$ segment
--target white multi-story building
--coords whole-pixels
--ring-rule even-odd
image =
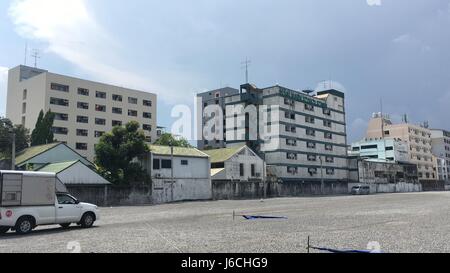
[[[24,66],[19,66],[9,70],[8,83],[7,108],[6,115],[14,124],[21,124],[30,130],[34,129],[40,110],[46,112],[50,110],[55,113],[53,132],[56,140],[65,143],[83,156],[92,161],[95,155],[94,147],[105,132],[111,131],[114,126],[123,125],[130,121],[135,121],[139,122],[146,135],[147,142],[153,142],[156,138],[156,107],[157,99],[155,94],[125,88],[86,80],[55,74],[41,69]]]
[[[354,156],[358,156],[363,158],[378,159],[382,159],[387,161],[400,162],[409,162],[408,143],[399,139],[389,138],[382,139],[373,140],[365,139],[358,142],[352,143],[350,153]]]
[[[261,89],[249,84],[245,84],[241,87],[240,94],[225,97],[226,114],[225,143],[228,147],[236,145],[246,145],[258,154],[266,163],[271,174],[284,181],[299,182],[331,182],[348,181],[346,127],[344,94],[336,90],[329,90],[320,92],[315,96],[278,86]],[[249,110],[244,113],[228,112],[231,107],[235,109],[242,108]],[[257,112],[249,113],[252,108],[258,108]],[[262,134],[267,128],[267,134]]]

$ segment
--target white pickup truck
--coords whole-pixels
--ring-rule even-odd
[[[43,225],[53,225],[58,224],[65,228],[69,227],[73,223],[77,224],[84,228],[92,227],[95,221],[100,219],[99,213],[96,205],[80,202],[75,198],[68,194],[66,188],[59,180],[54,173],[24,172],[8,171],[0,171],[0,235],[6,233],[11,229],[15,231],[19,234],[25,234],[31,232],[35,227]]]

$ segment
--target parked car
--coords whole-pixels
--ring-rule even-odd
[[[54,173],[28,172],[4,171],[0,171],[0,234],[7,233],[10,229],[15,231],[19,234],[26,234],[30,232],[37,226],[58,224],[64,228],[68,227],[74,223],[79,225],[84,228],[90,228],[100,217],[97,205],[82,203],[65,191],[65,187],[59,180]]]
[[[354,195],[370,195],[370,186],[368,186],[358,185],[360,186],[356,186],[352,187],[351,192]]]

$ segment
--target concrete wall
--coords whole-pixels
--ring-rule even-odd
[[[213,199],[216,200],[250,199],[259,199],[264,197],[264,184],[259,182],[243,182],[219,181],[217,180],[212,182],[213,188]],[[321,195],[321,187],[320,183],[310,183],[288,182],[281,183],[273,182],[267,182],[265,186],[266,188],[266,198],[285,197],[310,196],[313,195]],[[347,183],[337,183],[325,183],[324,193],[327,195],[333,195],[348,194],[348,188]]]
[[[152,191],[151,186],[115,186],[117,185],[109,186],[108,185],[105,193],[105,186],[95,186],[73,185],[67,185],[68,192],[81,201],[95,204],[99,206],[115,206],[138,205],[148,205],[153,204],[152,197]]]
[[[167,179],[159,179],[153,178],[152,181],[153,181],[152,198],[154,204],[159,204],[166,203],[183,201],[200,200],[208,200],[212,199],[211,186],[211,182],[209,178],[196,179],[178,178],[174,179],[174,182],[170,182],[173,180]]]
[[[376,183],[368,184],[368,186],[370,186],[371,194],[380,193],[395,193],[416,192],[421,192],[422,190],[422,185],[419,183],[414,184],[412,183],[408,183],[401,182],[397,183]],[[360,185],[367,185],[367,184],[353,183],[349,183],[348,186],[348,191],[350,194],[352,187]]]

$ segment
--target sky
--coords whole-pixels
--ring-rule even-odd
[[[371,113],[380,111],[382,101],[384,113],[389,113],[395,122],[406,113],[413,124],[428,121],[433,128],[450,129],[450,0],[229,0],[128,0],[14,0],[10,1],[2,0],[0,6],[0,115],[5,115],[7,70],[25,62],[25,45],[28,44],[27,65],[35,65],[30,56],[32,49],[38,49],[41,57],[38,61],[38,67],[57,73],[153,92],[158,95],[158,124],[169,127],[172,123],[171,108],[178,104],[194,105],[194,94],[227,86],[238,88],[246,79],[241,63],[248,57],[251,61],[249,71],[250,81],[261,88],[278,84],[292,89],[323,88],[322,81],[333,81],[333,87],[345,91],[349,143],[363,138]]]

